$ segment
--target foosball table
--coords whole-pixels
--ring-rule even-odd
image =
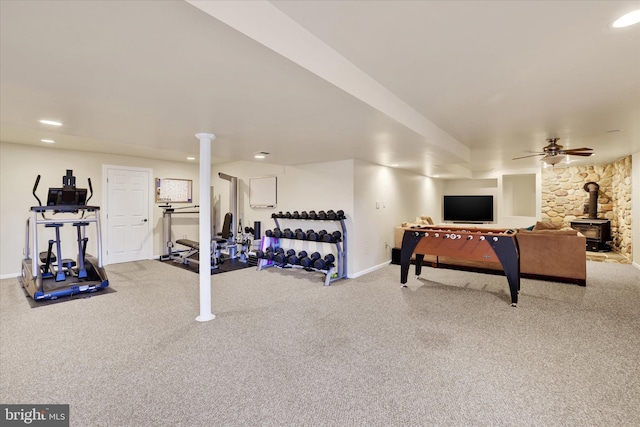
[[[459,228],[453,228],[427,226],[418,228],[406,228],[403,237],[400,257],[401,273],[401,282],[405,288],[412,256],[415,253],[415,267],[416,277],[421,274],[422,264],[425,255],[430,255],[469,259],[479,261],[500,263],[508,280],[512,306],[517,306],[520,286],[520,267],[517,241],[514,232],[510,230],[487,229],[470,231]]]

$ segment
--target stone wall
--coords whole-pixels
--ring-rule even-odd
[[[571,221],[577,218],[587,218],[588,214],[585,208],[589,200],[589,193],[584,190],[584,184],[588,182],[596,182],[599,186],[597,217],[601,219],[607,219],[611,221],[611,233],[613,244],[612,249],[632,260],[631,187],[631,155],[614,163],[605,165],[585,166],[548,167],[542,170],[542,221],[549,221],[555,223],[561,223],[568,227]]]

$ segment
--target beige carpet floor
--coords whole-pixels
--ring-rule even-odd
[[[198,313],[198,275],[153,260],[108,266],[107,270],[114,293],[31,309],[16,279],[0,280],[0,403],[70,404],[70,426],[499,426],[640,426],[640,271],[631,265],[587,261],[587,287],[523,279],[519,307],[511,308],[505,277],[424,267],[422,278],[411,277],[406,290],[399,285],[400,266],[390,265],[359,278],[337,281],[325,288],[322,276],[300,270],[247,269],[211,276],[213,320],[202,324],[194,320]]]

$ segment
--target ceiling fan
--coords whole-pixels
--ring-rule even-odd
[[[593,155],[592,149],[586,147],[570,149],[563,149],[563,146],[556,142],[561,138],[549,138],[545,140],[548,142],[548,146],[543,147],[542,152],[514,158],[512,160],[520,159],[537,156],[545,156],[540,159],[549,164],[554,165],[562,161],[561,155],[570,155],[587,157]]]

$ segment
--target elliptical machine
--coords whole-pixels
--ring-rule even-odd
[[[25,256],[23,260],[20,280],[22,285],[34,300],[47,300],[81,293],[92,292],[108,287],[108,279],[102,263],[102,249],[100,227],[99,207],[86,205],[93,195],[90,177],[88,183],[90,193],[87,199],[87,188],[76,188],[72,170],[67,170],[62,179],[63,188],[48,188],[47,205],[43,206],[36,193],[41,175],[37,176],[32,193],[40,205],[31,207],[31,216],[26,220]],[[67,223],[76,228],[78,253],[76,260],[62,258],[61,247],[60,230]],[[55,229],[55,239],[49,240],[47,251],[38,253],[38,226]],[[96,225],[97,258],[86,253],[87,242],[86,229],[91,223]],[[46,215],[66,214],[64,218],[51,218]]]

